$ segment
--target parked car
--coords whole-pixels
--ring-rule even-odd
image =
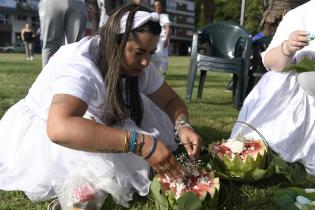
[[[24,46],[22,42],[17,42],[11,45],[12,46],[0,47],[0,52],[11,53],[23,53],[24,51]]]

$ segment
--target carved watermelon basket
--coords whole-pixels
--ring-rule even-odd
[[[267,142],[263,135],[253,126],[245,122],[240,121],[236,121],[236,123],[241,123],[243,127],[249,128],[256,133],[255,137],[244,136],[240,131],[234,138],[226,140],[224,139],[220,141],[215,142],[208,145],[209,156],[210,162],[209,160],[208,168],[214,171],[215,175],[223,179],[235,181],[241,181],[248,182],[257,181],[270,176],[274,174],[274,164],[271,164],[272,156],[272,152],[269,147]]]

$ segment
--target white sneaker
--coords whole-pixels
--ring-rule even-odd
[[[27,56],[26,60],[30,60],[29,56],[28,58]]]
[[[30,60],[34,60],[33,55],[32,57],[31,55]]]

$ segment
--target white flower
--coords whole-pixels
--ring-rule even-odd
[[[245,149],[245,145],[243,141],[240,141],[236,139],[232,139],[228,140],[228,141],[224,143],[224,146],[228,147],[233,153],[240,153]]]

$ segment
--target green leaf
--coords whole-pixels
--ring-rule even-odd
[[[308,57],[304,57],[299,63],[295,64],[291,64],[287,66],[282,70],[284,71],[295,71],[300,72],[315,71],[315,65],[313,60]]]
[[[295,200],[293,199],[288,195],[284,195],[281,197],[276,201],[275,202],[277,209],[278,210],[298,210],[298,209],[295,205]]]
[[[287,188],[295,192],[297,197],[299,195],[300,195],[307,198],[311,200],[315,200],[315,192],[313,193],[306,193],[304,188],[292,187]]]
[[[296,196],[298,195],[296,191],[286,188],[288,189],[281,189],[273,193],[272,199],[275,204],[277,208],[277,210],[296,210],[298,209],[295,205]]]
[[[302,209],[300,210],[315,210],[315,206],[307,205],[303,205]]]
[[[191,192],[186,192],[188,193],[184,193],[177,201],[177,205],[175,209],[178,210],[204,210],[204,208],[201,201],[195,193]]]
[[[285,196],[285,197],[289,198],[293,201],[295,201],[295,200],[298,195],[298,194],[294,189],[288,188],[284,188],[286,189],[280,189],[274,192],[272,198],[273,202],[274,201],[281,199],[281,197]],[[288,196],[290,197],[287,197]]]
[[[152,193],[155,198],[156,202],[156,206],[161,210],[167,210],[169,209],[169,205],[168,200],[161,192],[161,186],[159,181],[155,176],[151,184],[150,188]]]
[[[298,209],[295,207],[296,197],[298,196],[302,196],[310,199],[311,200],[315,200],[315,192],[313,193],[306,193],[304,188],[292,187],[288,187],[290,188],[280,189],[273,193],[272,200],[276,205],[278,207],[276,208],[281,210],[292,209]],[[307,205],[303,205],[302,210],[315,210],[315,206]]]
[[[171,191],[166,191],[165,194],[168,200],[169,205],[172,207],[174,207],[176,204],[176,199],[173,195]]]
[[[215,191],[213,197],[212,197],[208,191],[207,193],[206,191],[205,196],[202,203],[204,203],[202,204],[208,208],[206,209],[217,209],[219,196],[219,190],[215,189]]]

